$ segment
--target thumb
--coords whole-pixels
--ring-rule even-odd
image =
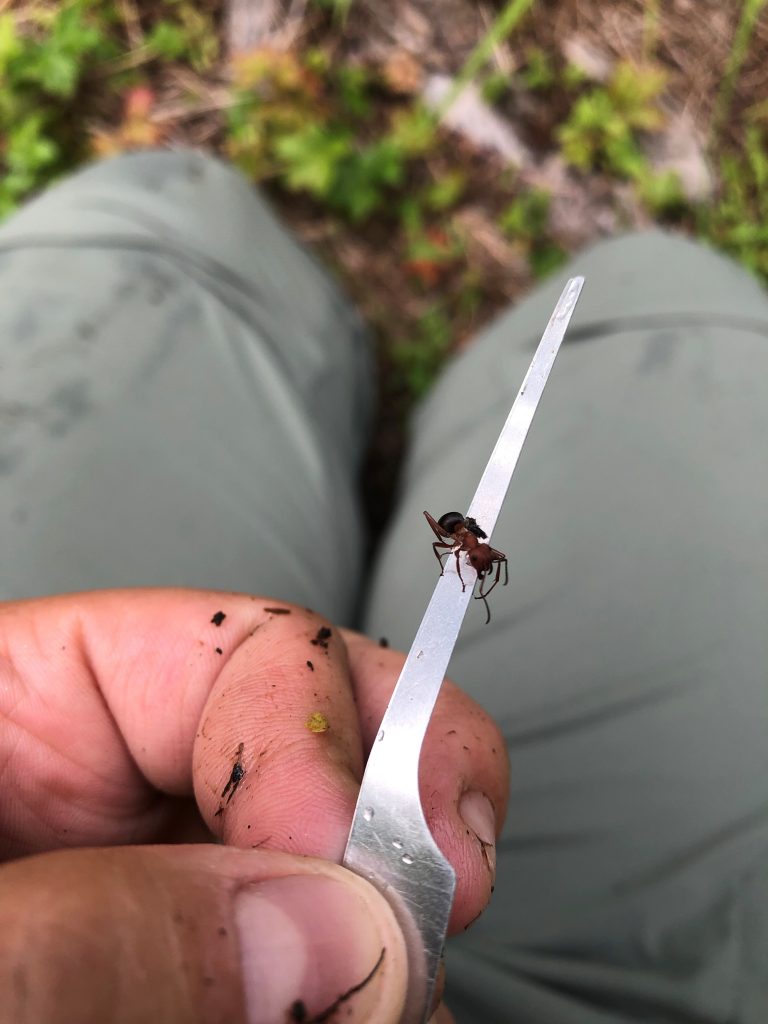
[[[87,849],[48,853],[9,863],[0,869],[0,1021],[16,1024],[90,1024],[142,1022],[261,1024],[325,1021],[341,1016],[352,1024],[397,1024],[402,1010],[408,974],[404,942],[388,904],[367,882],[333,863],[279,853],[205,845]]]

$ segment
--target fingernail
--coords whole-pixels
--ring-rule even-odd
[[[496,833],[495,812],[489,799],[482,793],[478,791],[468,791],[461,797],[458,808],[461,818],[481,842],[484,855],[487,861],[491,875],[495,877],[496,863]]]
[[[400,999],[398,973],[392,965],[404,956],[392,913],[373,889],[373,901],[359,884],[343,882],[318,873],[277,878],[245,886],[236,896],[235,913],[239,936],[248,1024],[282,1024],[287,1020],[309,1020],[327,1013],[332,1020],[339,1012],[348,1021],[396,1021],[397,1017],[381,1016],[381,1007]]]

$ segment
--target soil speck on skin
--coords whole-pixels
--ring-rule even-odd
[[[451,731],[450,729],[446,735],[455,735],[457,731],[458,730],[452,729]]]
[[[381,637],[378,642],[379,647],[384,648],[389,648],[389,640],[385,637]]]
[[[311,660],[307,660],[306,663],[307,667],[311,670],[309,671],[314,671],[314,666]]]
[[[278,615],[291,615],[291,610],[286,608],[276,607],[265,607],[264,610],[267,613]]]
[[[224,654],[223,653],[223,651],[220,647],[216,647],[215,650],[216,653],[220,655]]]
[[[469,751],[470,748],[468,746],[464,745],[462,747],[463,750],[468,751]]]
[[[313,712],[306,721],[306,726],[309,731],[315,733],[325,733],[329,728],[329,722],[326,716],[319,712]]]
[[[222,611],[218,611],[212,616],[211,623],[218,627],[222,624],[223,620],[226,618],[226,614]]]
[[[221,937],[227,937],[228,935],[228,931],[225,927],[221,926],[219,926],[217,930],[217,934]]]
[[[327,652],[328,648],[328,642],[332,635],[332,630],[325,626],[320,627],[315,637],[310,642],[314,645],[319,647]]]

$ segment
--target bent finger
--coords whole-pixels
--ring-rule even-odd
[[[135,590],[88,593],[0,605],[0,762],[5,780],[0,800],[0,855],[11,856],[65,846],[145,842],[166,835],[170,820],[178,814],[179,799],[193,794],[193,750],[199,771],[198,796],[210,826],[232,841],[254,844],[270,836],[269,846],[290,835],[289,849],[338,860],[352,811],[361,765],[361,743],[342,643],[321,618],[303,610],[246,595],[184,590]],[[235,793],[225,814],[216,815],[241,742],[250,789]],[[264,770],[257,805],[260,834],[251,841],[249,802],[254,799],[261,766]],[[302,815],[302,828],[286,833],[287,807]],[[326,731],[314,732],[307,724],[315,713],[314,728],[328,722]],[[291,805],[300,780],[299,803]]]
[[[343,639],[330,625],[304,609],[292,608],[289,615],[273,615],[262,622],[254,633],[242,641],[219,674],[204,707],[194,746],[195,791],[199,805],[212,830],[233,845],[256,846],[341,859],[362,775],[362,743]]]
[[[444,680],[422,747],[419,771],[420,795],[425,816],[436,841],[456,871],[457,887],[449,927],[451,933],[467,927],[487,906],[495,881],[495,843],[502,827],[509,794],[509,763],[505,741],[497,725],[481,706],[449,680]],[[374,741],[393,689],[405,661],[405,654],[380,647],[365,636],[344,631],[360,718],[366,757]]]

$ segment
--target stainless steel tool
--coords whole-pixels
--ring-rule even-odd
[[[469,564],[461,567],[467,590],[462,591],[452,557],[447,559],[444,576],[440,576],[383,718],[367,763],[343,860],[345,866],[368,879],[389,901],[405,936],[409,957],[409,982],[402,1024],[423,1024],[428,1018],[455,890],[455,872],[432,838],[420,804],[418,769],[422,742],[477,578]],[[554,310],[466,514],[477,521],[490,538],[532,420],[585,280],[574,276],[567,283]]]

